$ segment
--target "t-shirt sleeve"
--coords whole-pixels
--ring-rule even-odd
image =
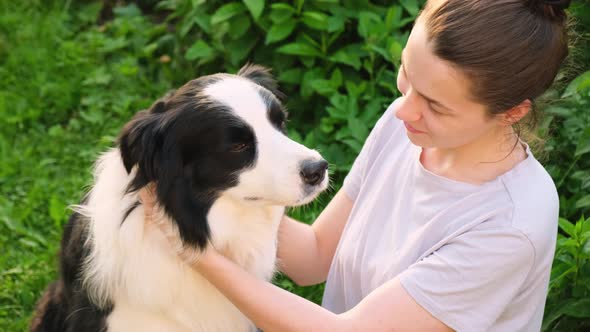
[[[534,263],[535,255],[534,247],[527,237],[520,230],[507,226],[496,228],[486,229],[482,227],[467,232],[458,236],[431,254],[411,266],[399,276],[401,284],[416,302],[438,319],[456,331],[486,331],[498,318],[517,293],[528,275]]]
[[[373,151],[381,139],[382,132],[383,127],[386,127],[386,123],[391,122],[393,115],[394,117],[393,106],[393,102],[377,122],[367,138],[359,154],[356,158],[349,172],[344,180],[342,188],[349,198],[355,201],[359,193],[363,178],[368,167],[371,162]]]

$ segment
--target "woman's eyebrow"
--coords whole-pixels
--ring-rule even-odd
[[[453,110],[445,105],[438,101],[428,97],[416,90],[417,93],[429,103],[438,106],[447,110],[450,112],[453,112]],[[400,61],[400,65],[405,74],[405,75],[409,82],[410,80],[408,76],[408,72],[404,64],[403,57],[404,59],[405,50],[403,50],[401,54]]]

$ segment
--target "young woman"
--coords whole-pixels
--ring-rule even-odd
[[[526,115],[534,115],[533,101],[551,85],[567,53],[565,14],[569,1],[501,0],[430,0],[417,20],[403,53],[397,84],[402,96],[393,102],[375,126],[340,190],[311,227],[285,216],[280,226],[278,255],[282,271],[300,285],[310,285],[327,280],[322,307],[270,284],[257,280],[210,247],[192,267],[198,270],[263,331],[536,331],[540,329],[555,245],[558,213],[558,198],[553,181],[520,138],[518,126]],[[149,191],[142,191],[144,201],[150,201]]]

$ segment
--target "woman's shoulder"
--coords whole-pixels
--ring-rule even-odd
[[[501,182],[512,204],[513,210],[512,215],[511,226],[520,230],[529,237],[534,244],[552,243],[556,233],[559,214],[559,199],[555,184],[551,177],[545,169],[534,156],[527,147],[528,157],[511,171],[500,177]]]

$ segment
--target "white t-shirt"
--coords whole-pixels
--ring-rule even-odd
[[[438,319],[457,331],[540,331],[556,240],[559,202],[555,186],[551,178],[527,147],[528,157],[508,172],[485,184],[477,185],[456,181],[433,174],[424,168],[419,160],[421,148],[410,143],[403,125],[390,106],[375,126],[344,182],[343,190],[355,203],[344,230],[329,272],[322,305],[336,314],[352,308],[371,292],[396,276],[414,300]]]

